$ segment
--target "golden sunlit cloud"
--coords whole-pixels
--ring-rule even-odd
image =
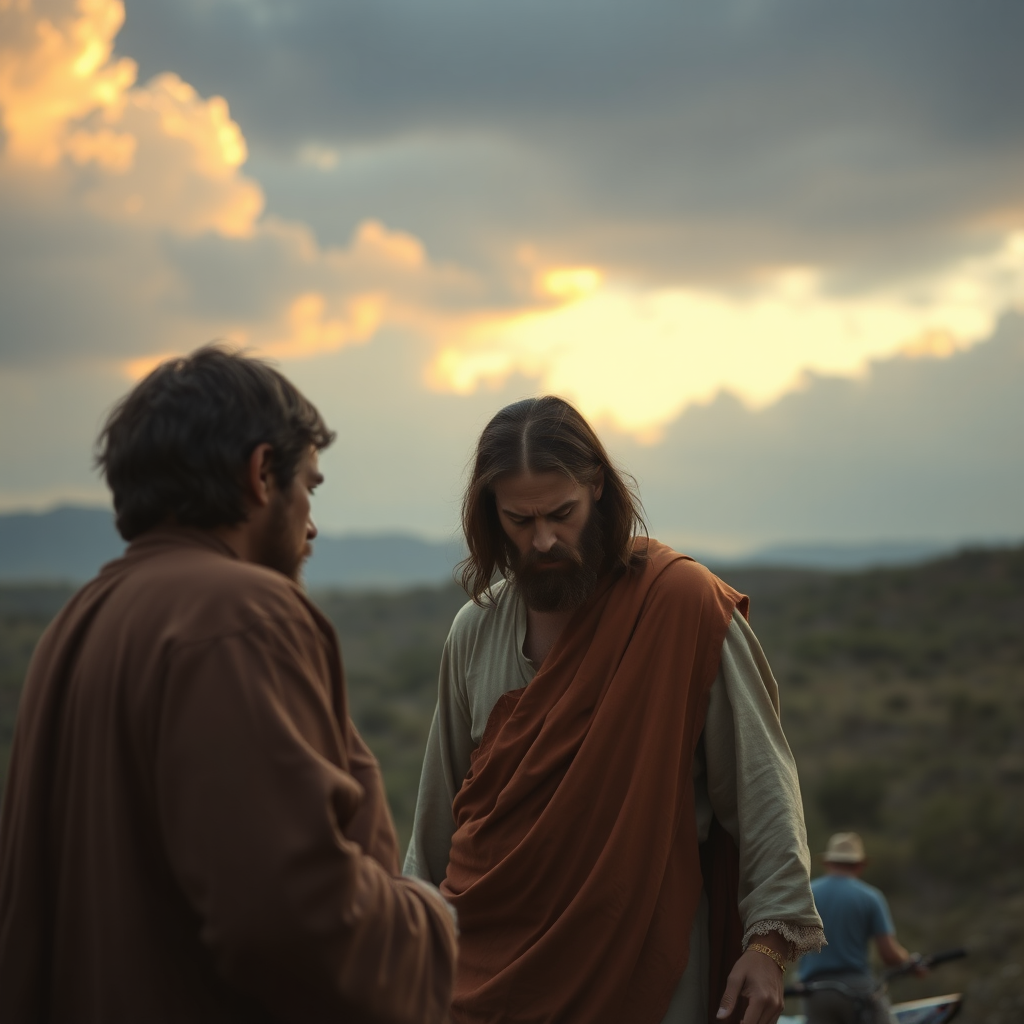
[[[346,248],[321,248],[309,227],[263,215],[264,193],[241,169],[247,157],[246,139],[221,97],[204,98],[177,75],[167,72],[139,87],[135,62],[112,55],[125,10],[120,0],[76,0],[63,15],[45,15],[29,0],[0,0],[0,113],[6,140],[0,168],[15,183],[45,176],[64,208],[149,239],[210,234],[262,243],[256,265],[274,289],[257,314],[197,312],[189,306],[188,287],[157,254],[137,278],[152,282],[146,297],[173,294],[181,335],[193,341],[221,337],[276,358],[308,358],[369,341],[386,325],[425,340],[428,386],[463,394],[524,374],[541,389],[571,397],[591,418],[608,420],[637,437],[650,441],[689,405],[728,390],[753,406],[763,406],[798,386],[807,373],[857,375],[879,357],[946,358],[989,334],[999,314],[1024,296],[1024,235],[1012,236],[995,252],[959,262],[944,273],[855,297],[831,295],[818,267],[778,267],[743,297],[692,287],[647,289],[622,283],[588,264],[544,266],[530,246],[521,247],[518,272],[527,271],[533,292],[517,310],[497,309],[495,295],[517,294],[508,281],[488,289],[473,272],[433,262],[420,239],[371,219],[361,223]],[[338,151],[314,146],[301,151],[302,161],[327,171],[338,164]],[[122,364],[123,372],[138,380],[164,355],[139,357]],[[177,341],[167,328],[149,343],[162,352]]]
[[[260,354],[278,358],[306,358],[338,350],[348,344],[364,342],[372,337],[381,323],[384,306],[383,298],[378,295],[362,295],[349,300],[343,316],[326,317],[327,301],[320,293],[307,293],[295,299],[288,311],[289,333],[285,339],[258,348]]]
[[[265,201],[260,186],[238,172],[248,153],[241,131],[230,118],[226,102],[218,96],[204,101],[189,84],[170,72],[154,78],[145,88],[133,90],[126,96],[119,122],[139,140],[136,158],[127,173],[101,178],[88,194],[87,203],[96,212],[116,219],[126,214],[135,222],[185,235],[198,235],[210,230],[227,237],[245,238],[253,235]],[[125,205],[126,196],[134,197],[133,205]]]
[[[0,43],[0,108],[7,137],[5,156],[17,162],[46,168],[56,165],[66,153],[70,124],[98,110],[111,110],[136,80],[137,64],[126,57],[110,64],[113,41],[124,20],[124,7],[118,0],[79,0],[73,15],[58,21],[36,14],[30,1],[4,8],[5,42]]]
[[[968,347],[968,343],[943,330],[936,330],[925,332],[904,346],[900,351],[903,356],[913,359],[934,358],[945,359]]]
[[[162,73],[143,86],[136,85],[136,64],[128,59],[113,60],[114,40],[125,19],[120,0],[73,0],[61,14],[44,15],[30,0],[0,0],[4,28],[0,82],[0,108],[7,141],[0,163],[9,181],[26,189],[33,176],[46,178],[51,201],[38,208],[55,210],[57,196],[64,207],[99,221],[117,223],[150,238],[163,232],[192,237],[211,232],[233,239],[260,239],[286,284],[277,285],[276,311],[257,320],[243,314],[229,319],[194,316],[193,334],[184,321],[185,350],[211,334],[276,358],[307,358],[370,340],[388,317],[403,328],[428,335],[450,323],[439,293],[465,287],[464,275],[431,265],[420,239],[370,219],[359,224],[348,249],[321,249],[308,227],[262,216],[264,200],[260,186],[239,172],[248,154],[245,139],[222,97],[204,98],[174,73]],[[151,343],[158,352],[121,363],[122,372],[135,381],[168,356],[165,331],[157,330]],[[170,269],[157,263],[147,266],[150,293],[155,297],[183,288]],[[334,152],[316,149],[305,156],[324,168],[336,160]]]
[[[70,134],[66,141],[66,151],[75,163],[81,165],[95,163],[107,170],[117,174],[123,174],[129,171],[134,163],[137,144],[137,139],[133,135],[108,129],[103,129],[95,132],[76,131]]]
[[[362,260],[385,265],[396,265],[417,270],[426,264],[426,254],[422,243],[414,236],[403,232],[391,231],[375,219],[362,222],[357,229],[353,244],[353,250]]]
[[[276,315],[221,324],[216,329],[215,338],[259,356],[283,360],[311,358],[369,341],[387,320],[426,336],[443,329],[413,301],[404,300],[403,294],[444,281],[444,274],[431,266],[420,242],[408,234],[390,231],[376,220],[359,224],[348,249],[320,249],[311,233],[302,225],[270,219],[259,226],[260,233],[285,253],[295,275],[319,279],[323,286],[290,295],[285,291]],[[119,365],[122,374],[132,381],[138,380],[166,358],[184,354],[194,345],[186,345],[180,350],[166,351],[122,361]],[[371,282],[374,287],[361,287],[359,282]],[[450,327],[451,317],[443,321]]]
[[[265,203],[260,186],[238,173],[247,156],[245,140],[222,97],[202,98],[175,74],[162,74],[144,86],[136,86],[137,65],[128,58],[112,59],[114,40],[124,21],[124,6],[117,0],[78,0],[64,17],[44,17],[31,3],[7,4],[3,10],[5,43],[0,44],[0,113],[7,139],[3,159],[15,168],[56,171],[63,162],[100,171],[77,183],[86,208],[102,218],[129,221],[186,235],[214,231],[229,237],[249,237]]]
[[[349,344],[356,344],[369,340],[379,327],[383,313],[383,299],[377,295],[362,295],[349,300],[341,316],[329,316],[328,303],[324,295],[311,292],[298,296],[288,307],[285,317],[286,324],[282,337],[259,344],[253,344],[248,332],[238,330],[217,339],[233,348],[245,348],[254,355],[275,359],[303,359],[335,351]],[[184,355],[184,349],[176,352],[167,351],[123,361],[120,365],[122,374],[132,382],[137,382],[166,360]]]
[[[441,350],[426,371],[427,383],[437,390],[446,390],[463,395],[471,394],[483,384],[498,386],[520,366],[510,353],[497,350],[479,351],[469,360],[463,351],[448,347]],[[539,375],[542,369],[538,362],[530,376]]]
[[[129,380],[134,383],[139,381],[145,377],[160,364],[181,354],[181,353],[166,352],[152,355],[124,361],[121,365],[123,375]]]
[[[600,287],[604,275],[595,267],[574,267],[572,268],[556,268],[548,271],[541,275],[541,291],[553,297],[564,300],[572,300],[581,298],[594,292]]]
[[[912,282],[903,290],[849,298],[829,296],[811,268],[783,269],[754,295],[739,299],[708,291],[673,289],[645,292],[601,282],[595,272],[593,289],[564,289],[570,299],[557,308],[485,319],[441,349],[428,372],[429,384],[461,393],[497,383],[516,372],[539,378],[541,390],[572,398],[589,417],[609,420],[642,440],[657,441],[663,427],[692,403],[706,402],[725,389],[755,408],[767,405],[801,384],[806,373],[852,376],[864,373],[870,360],[902,355],[945,358],[989,335],[999,314],[1024,296],[1024,240],[1014,235],[996,253],[966,261],[929,281]]]

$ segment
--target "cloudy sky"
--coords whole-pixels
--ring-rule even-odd
[[[443,538],[455,529],[459,489],[476,433],[503,403],[549,390],[575,400],[640,482],[654,533],[683,545],[730,552],[769,542],[1000,539],[1024,536],[1024,5],[1011,0],[858,0],[516,0],[125,0],[0,0],[0,510],[106,500],[90,464],[92,440],[108,406],[159,358],[224,338],[272,357],[319,405],[340,439],[323,460],[329,480],[317,497],[319,525],[328,532],[400,529]]]

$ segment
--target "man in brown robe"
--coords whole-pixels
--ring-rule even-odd
[[[438,883],[460,914],[460,955],[452,1011],[456,1024],[620,1024],[694,1024],[707,1019],[773,1024],[781,1011],[784,964],[823,940],[809,885],[809,864],[795,768],[779,723],[777,688],[746,618],[747,600],[692,560],[644,536],[638,501],[579,412],[557,398],[521,401],[499,412],[483,431],[462,512],[469,555],[462,580],[474,600],[456,616],[442,659],[438,705],[426,751],[406,872]]]
[[[71,600],[40,641],[24,687],[0,825],[0,1018],[4,1024],[214,1022],[440,1022],[446,1019],[456,950],[454,919],[436,889],[398,876],[397,844],[377,764],[349,719],[342,663],[333,629],[295,582],[316,532],[309,517],[311,491],[321,481],[316,454],[334,438],[313,406],[278,373],[260,362],[210,347],[157,368],[113,411],[101,437],[99,461],[113,492],[118,528],[131,545]]]

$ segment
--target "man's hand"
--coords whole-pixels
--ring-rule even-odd
[[[916,977],[923,978],[929,974],[929,968],[923,961],[921,953],[913,953],[908,957],[908,962],[912,964],[910,970]]]
[[[775,1024],[784,1006],[784,976],[777,963],[766,954],[753,950],[747,950],[740,957],[730,973],[717,1016],[719,1020],[731,1020],[740,999],[746,999],[746,1008],[738,1024]],[[767,943],[776,949],[776,943]]]

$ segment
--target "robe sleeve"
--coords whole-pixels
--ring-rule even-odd
[[[276,621],[190,646],[168,656],[155,744],[155,798],[170,870],[194,910],[198,929],[215,969],[227,983],[282,1022],[338,1019],[411,1024],[446,1020],[456,948],[455,930],[439,896],[396,876],[345,833],[367,797],[353,773],[366,756],[360,744],[352,764],[347,747],[353,744],[346,725],[336,718],[325,677],[330,667],[311,623]]]
[[[454,628],[444,647],[439,674],[438,701],[429,731],[420,779],[411,838],[403,868],[404,873],[439,885],[445,877],[455,826],[452,810],[454,800],[469,769],[471,754],[476,745],[472,735],[472,720],[465,683],[465,676],[458,654]]]
[[[794,944],[794,955],[821,947],[823,933],[810,888],[810,864],[796,765],[780,724],[778,688],[758,640],[742,615],[735,612],[722,647],[720,673],[712,688],[704,733],[708,794],[713,812],[737,843],[740,858],[739,909],[744,929],[744,947],[754,935],[777,930]]]

